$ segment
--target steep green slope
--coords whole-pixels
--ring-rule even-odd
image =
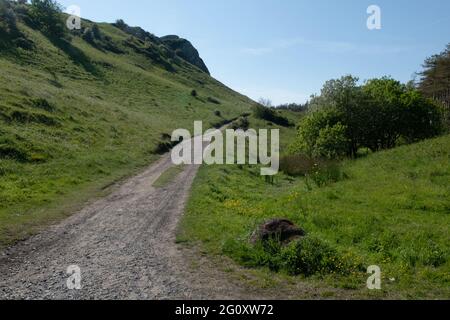
[[[178,240],[193,245],[199,242],[206,251],[214,255],[226,255],[247,267],[265,267],[273,272],[261,271],[261,278],[255,283],[277,283],[276,288],[292,284],[293,296],[297,293],[295,279],[313,286],[326,287],[322,290],[325,297],[434,298],[448,298],[450,294],[450,183],[450,135],[372,155],[356,160],[348,160],[341,164],[342,180],[319,188],[303,178],[293,178],[280,174],[273,185],[267,183],[259,174],[258,168],[250,166],[203,166],[195,181],[187,212],[184,218]],[[307,247],[297,256],[288,248],[251,246],[248,241],[252,232],[261,222],[273,218],[288,218],[306,231],[313,247]],[[303,271],[302,261],[306,264],[312,258],[313,266],[324,264],[332,268],[332,272],[321,272],[305,278],[301,272],[300,277],[288,277],[288,282],[276,282],[273,271]],[[373,292],[366,288],[367,268],[372,265],[379,265],[382,271],[382,290]],[[358,267],[349,272],[341,267],[350,264]],[[299,289],[299,296],[305,298]]]
[[[170,144],[168,137],[175,128],[192,128],[194,120],[204,120],[204,127],[217,125],[248,111],[253,102],[223,85],[198,68],[179,57],[162,45],[149,41],[143,41],[110,24],[99,24],[98,30],[90,21],[83,21],[84,34],[72,35],[71,42],[50,39],[20,22],[19,29],[32,47],[23,50],[17,43],[1,39],[0,58],[0,244],[6,244],[25,236],[39,226],[57,219],[116,180],[133,172],[157,158]],[[94,34],[87,34],[89,30],[95,30]],[[195,89],[197,96],[191,94]]]

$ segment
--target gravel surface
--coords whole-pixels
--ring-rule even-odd
[[[170,156],[166,155],[141,174],[116,187],[114,192],[105,198],[94,202],[64,221],[0,253],[0,299],[228,299],[253,298],[244,289],[228,280],[227,275],[202,262],[205,259],[178,246],[175,242],[175,234],[178,221],[182,215],[192,182],[199,167],[194,165],[185,166],[181,174],[165,188],[157,189],[151,185],[172,165]],[[81,290],[69,290],[67,286],[67,268],[72,265],[78,265],[81,270]],[[192,268],[193,262],[201,267]]]

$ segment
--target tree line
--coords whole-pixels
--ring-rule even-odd
[[[400,144],[411,143],[438,135],[443,131],[442,116],[442,106],[427,97],[420,91],[410,84],[403,84],[389,77],[368,80],[363,85],[359,85],[359,78],[349,75],[338,79],[327,81],[323,87],[320,95],[313,97],[309,103],[309,114],[299,123],[298,136],[291,150],[294,154],[302,153],[312,157],[335,159],[343,157],[355,157],[361,148],[365,148],[375,152],[380,150],[392,148]]]

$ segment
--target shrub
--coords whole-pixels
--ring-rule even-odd
[[[351,257],[343,254],[326,242],[316,237],[310,235],[292,242],[288,245],[283,245],[280,241],[273,239],[263,243],[258,243],[254,246],[250,246],[246,244],[235,241],[229,241],[225,243],[223,249],[224,253],[232,257],[237,260],[243,265],[247,267],[266,267],[273,271],[278,272],[283,271],[291,275],[302,275],[307,276],[333,274],[347,274],[361,270],[360,264],[355,257]]]
[[[328,244],[317,238],[309,236],[294,242],[284,249],[282,253],[283,268],[291,275],[300,275],[311,276],[315,274],[346,273],[349,270],[346,270],[345,264],[341,259],[336,250]]]
[[[116,21],[114,25],[118,28],[122,30],[126,29],[128,26],[124,21],[123,19],[120,19],[116,20]]]
[[[33,107],[37,108],[42,109],[49,112],[53,112],[55,109],[46,99],[40,98],[38,98],[31,101]]]
[[[28,156],[27,152],[21,149],[14,146],[11,146],[0,144],[0,159],[6,159],[15,160],[19,162],[27,162],[28,160]]]
[[[254,116],[257,118],[272,122],[281,126],[285,126],[286,127],[291,125],[288,120],[288,119],[277,114],[277,112],[273,109],[264,106],[260,104],[257,104],[253,109]]]
[[[12,139],[2,137],[1,139],[0,137],[0,159],[7,159],[14,160],[20,162],[26,162],[29,160],[29,156],[27,150],[22,146],[18,144],[15,140],[10,140]]]
[[[313,152],[313,156],[319,158],[333,159],[337,159],[341,158],[346,155],[348,148],[348,139],[346,135],[347,127],[342,125],[341,123],[338,123],[332,127],[328,125],[324,128],[320,130],[315,145]]]
[[[217,110],[214,111],[215,116],[220,117],[221,117],[221,111]]]
[[[61,17],[61,13],[62,11],[60,5],[56,1],[52,0],[32,0],[30,10],[30,17],[35,27],[41,31],[48,36],[55,38],[62,38],[66,35],[66,30]]]
[[[234,130],[238,130],[240,129],[245,131],[249,129],[250,123],[247,117],[242,117],[238,120],[232,123],[231,128]]]
[[[34,43],[28,39],[25,38],[21,36],[20,36],[13,40],[13,43],[16,47],[21,48],[25,50],[32,50],[34,47]]]
[[[92,29],[92,33],[95,39],[101,40],[103,37],[99,28],[97,24],[93,24]]]
[[[17,24],[17,19],[16,15],[9,2],[5,0],[0,0],[0,35],[2,35],[6,38],[15,38],[20,36],[21,34],[18,29]]]
[[[91,44],[94,44],[94,35],[91,29],[90,28],[86,28],[83,33],[81,37],[82,37],[82,39]]]

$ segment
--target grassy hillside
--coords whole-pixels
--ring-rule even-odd
[[[206,127],[216,125],[248,111],[252,103],[249,99],[229,89],[196,67],[177,57],[167,58],[170,54],[164,46],[142,41],[109,24],[99,24],[100,40],[86,41],[81,36],[72,35],[71,43],[53,40],[19,22],[20,32],[34,45],[25,49],[10,43],[0,45],[0,245],[10,243],[27,235],[38,226],[51,222],[70,212],[85,200],[99,193],[114,181],[128,175],[155,160],[170,142],[168,137],[175,128],[192,128],[194,120],[203,120]],[[83,28],[92,28],[92,22],[83,21]],[[192,90],[196,90],[197,96],[192,96]]]
[[[258,168],[246,166],[204,166],[196,179],[187,211],[179,233],[178,241],[193,245],[199,243],[209,254],[230,257],[243,266],[258,270],[256,283],[264,286],[276,279],[274,272],[279,272],[279,278],[286,274],[287,280],[275,287],[290,285],[295,296],[297,282],[328,288],[322,290],[323,297],[446,298],[450,298],[450,229],[450,161],[450,135],[436,139],[375,154],[354,161],[348,160],[340,165],[342,180],[319,188],[304,178],[293,178],[280,174],[273,185],[267,183],[259,174]],[[327,265],[326,273],[318,269],[306,277],[301,273],[296,276],[299,254],[292,251],[295,247],[280,248],[276,246],[263,248],[250,245],[248,240],[255,227],[269,218],[288,218],[306,231],[308,240],[303,241],[300,255],[304,263],[312,261],[311,266]],[[367,269],[371,265],[381,266],[383,280],[381,292],[373,292],[366,289]],[[337,289],[330,292],[329,287]]]

